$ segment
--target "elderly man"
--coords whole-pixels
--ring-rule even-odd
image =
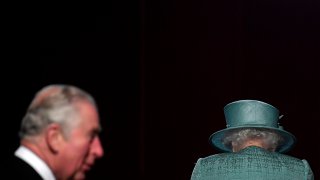
[[[214,147],[226,153],[217,154],[204,158],[200,158],[195,165],[191,178],[193,180],[231,180],[235,179],[240,180],[305,180],[313,179],[313,173],[307,161],[288,156],[280,153],[286,152],[295,144],[295,137],[290,133],[286,131],[278,124],[279,116],[279,111],[273,106],[263,102],[255,100],[240,100],[229,104],[225,106],[224,111],[227,124],[227,128],[214,133],[210,137],[210,142]]]
[[[76,87],[69,85],[49,85],[38,92],[29,107],[25,116],[22,121],[20,133],[21,141],[20,146],[15,153],[15,157],[7,168],[10,173],[9,179],[43,179],[47,180],[62,179],[85,179],[85,174],[93,165],[96,159],[103,156],[103,151],[98,134],[101,128],[97,108],[94,99],[86,92]]]

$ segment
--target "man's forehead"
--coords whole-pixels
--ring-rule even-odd
[[[97,110],[95,106],[91,103],[87,101],[81,101],[76,103],[77,108],[79,112],[78,113],[78,117],[80,120],[80,125],[86,127],[91,130],[96,130],[100,131],[101,129],[101,128],[98,111]]]

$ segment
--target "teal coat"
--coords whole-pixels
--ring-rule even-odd
[[[270,152],[259,147],[251,146],[240,151],[236,153],[223,153],[215,155],[210,156],[205,158],[200,158],[197,162],[192,173],[191,180],[312,180],[314,179],[312,171],[307,161],[306,160],[302,160],[289,156],[275,152]]]

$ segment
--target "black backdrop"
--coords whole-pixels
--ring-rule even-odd
[[[89,179],[189,179],[195,162],[198,158],[219,152],[209,146],[208,137],[214,132],[224,128],[223,106],[232,101],[242,99],[258,99],[269,103],[279,108],[284,117],[281,122],[285,129],[297,136],[298,143],[288,154],[308,160],[316,176],[320,176],[319,151],[320,74],[319,55],[320,39],[319,2],[308,0],[235,0],[229,1],[189,0],[117,1],[113,0],[103,4],[48,4],[11,4],[5,5],[2,28],[2,42],[1,79],[3,124],[1,134],[3,140],[2,153],[12,153],[18,145],[17,133],[20,121],[35,92],[47,84],[56,83],[74,84],[90,92],[98,101],[103,129],[101,137],[105,151],[105,155],[88,175]]]

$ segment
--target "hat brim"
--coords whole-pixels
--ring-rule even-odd
[[[294,145],[296,141],[296,140],[295,136],[288,132],[284,130],[278,128],[274,128],[262,126],[249,126],[251,127],[245,126],[238,126],[240,127],[236,127],[224,129],[216,132],[212,134],[209,138],[209,143],[214,147],[221,151],[226,152],[232,152],[232,151],[231,147],[225,146],[222,142],[223,138],[227,135],[225,134],[228,133],[231,131],[250,128],[267,130],[275,132],[279,134],[283,139],[284,140],[282,144],[279,145],[276,151],[282,153],[284,153],[290,150]]]

